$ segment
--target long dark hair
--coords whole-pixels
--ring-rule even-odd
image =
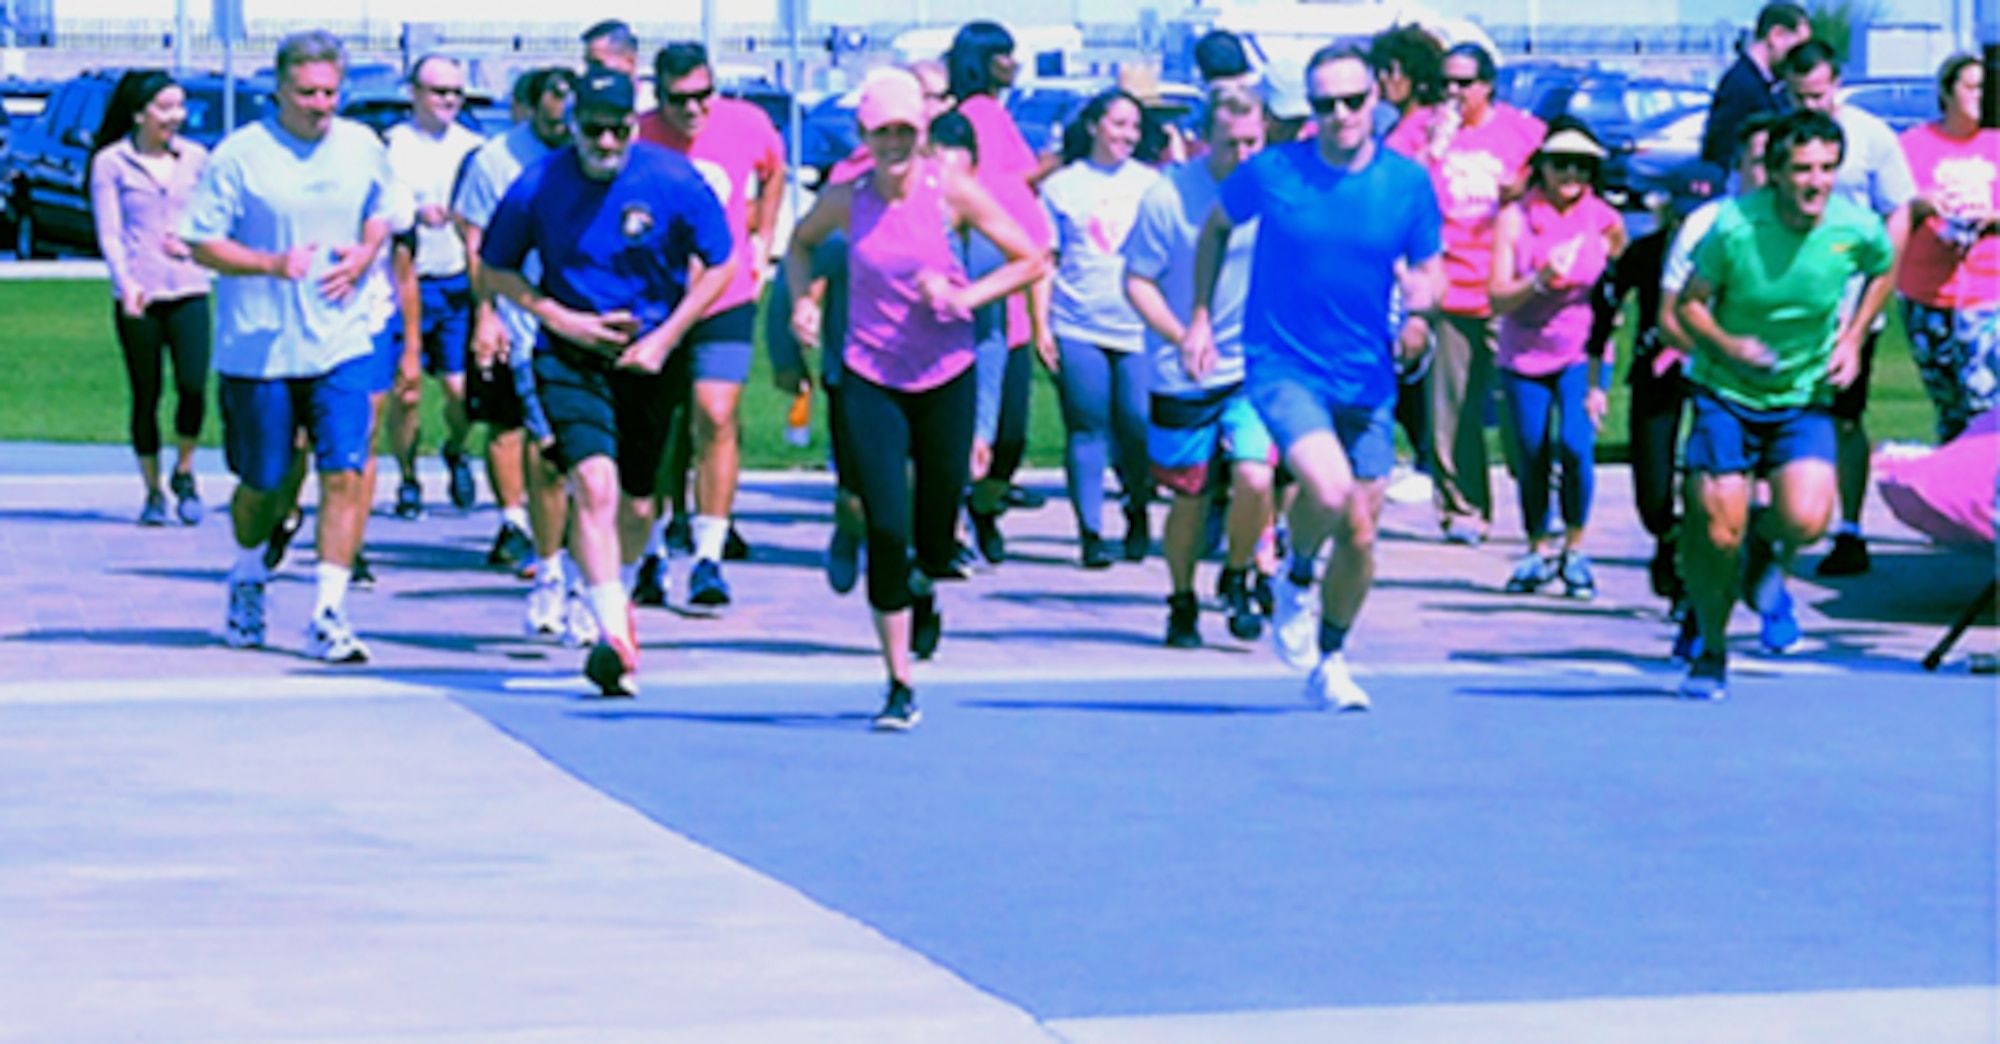
[[[139,114],[162,90],[179,85],[166,71],[157,69],[134,69],[123,74],[114,89],[92,143],[92,154],[113,144],[133,132]]]
[[[1139,147],[1135,149],[1135,158],[1148,161],[1142,153],[1147,145],[1148,116],[1144,105],[1131,93],[1121,88],[1114,87],[1105,90],[1091,98],[1063,129],[1060,158],[1064,165],[1088,158],[1092,151],[1095,140],[1095,124],[1103,118],[1113,104],[1121,100],[1131,103],[1141,116],[1141,131]]]
[[[997,87],[990,77],[990,63],[993,56],[1013,53],[1016,46],[1014,38],[1005,27],[991,21],[973,21],[958,30],[945,56],[950,94],[961,102],[978,95],[993,93]]]

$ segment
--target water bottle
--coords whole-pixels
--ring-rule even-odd
[[[804,447],[810,444],[811,392],[810,385],[805,385],[798,393],[788,411],[785,438],[786,442],[795,447]]]

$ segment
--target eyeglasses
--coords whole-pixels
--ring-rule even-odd
[[[1365,91],[1357,93],[1338,95],[1315,96],[1310,99],[1311,108],[1315,115],[1322,118],[1335,115],[1342,111],[1359,112],[1368,101],[1372,92]]]
[[[1598,165],[1597,161],[1590,157],[1571,155],[1552,155],[1543,158],[1542,163],[1553,172],[1565,172],[1577,174],[1585,174],[1592,173]]]
[[[463,97],[465,93],[465,88],[457,86],[436,86],[425,84],[419,84],[420,89],[432,94],[444,97]]]
[[[663,99],[664,104],[676,107],[686,107],[692,105],[706,105],[716,93],[713,86],[693,91],[675,92],[667,92]]]
[[[1474,77],[1446,77],[1445,82],[1448,87],[1468,88],[1484,81],[1475,75]]]
[[[621,120],[616,122],[578,121],[577,126],[578,135],[586,141],[595,141],[608,133],[620,141],[630,138],[634,128],[630,123]]]

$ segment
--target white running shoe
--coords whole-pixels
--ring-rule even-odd
[[[1385,492],[1385,497],[1392,503],[1408,505],[1430,503],[1434,497],[1434,484],[1430,476],[1423,472],[1398,466]]]
[[[1287,570],[1281,569],[1273,585],[1272,642],[1279,659],[1294,670],[1304,671],[1312,669],[1318,661],[1318,637],[1320,626],[1320,603],[1311,585],[1302,587],[1294,583]]]
[[[566,596],[563,618],[562,641],[565,646],[572,648],[585,648],[594,646],[600,641],[600,628],[590,607],[580,591],[572,589]]]
[[[1334,653],[1323,658],[1308,679],[1305,692],[1307,701],[1322,709],[1334,709],[1340,711],[1365,711],[1371,708],[1371,702],[1366,692],[1353,680],[1342,653]]]
[[[565,610],[566,594],[563,584],[559,580],[552,583],[535,583],[531,588],[526,607],[525,632],[529,639],[542,641],[561,641],[565,632]]]
[[[306,653],[311,657],[328,663],[345,664],[366,663],[370,657],[367,647],[355,634],[342,613],[332,609],[320,609],[307,627],[308,648]]]

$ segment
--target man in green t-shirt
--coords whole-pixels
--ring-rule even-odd
[[[1784,564],[1794,549],[1821,539],[1830,524],[1836,500],[1833,392],[1856,379],[1863,337],[1891,291],[1892,243],[1878,216],[1832,193],[1845,142],[1838,124],[1824,114],[1799,110],[1774,125],[1764,159],[1771,183],[1726,205],[1696,253],[1694,275],[1679,301],[1679,318],[1696,343],[1687,374],[1693,387],[1694,418],[1687,445],[1689,539],[1684,553],[1691,604],[1700,635],[1681,694],[1711,700],[1725,695],[1727,623],[1741,574],[1745,601],[1763,618],[1762,642],[1771,652],[1787,652],[1800,641],[1790,598],[1783,588]],[[1859,307],[1842,322],[1843,288],[1856,275],[1867,278]],[[1760,476],[1770,482],[1770,509],[1751,511],[1751,483]]]

